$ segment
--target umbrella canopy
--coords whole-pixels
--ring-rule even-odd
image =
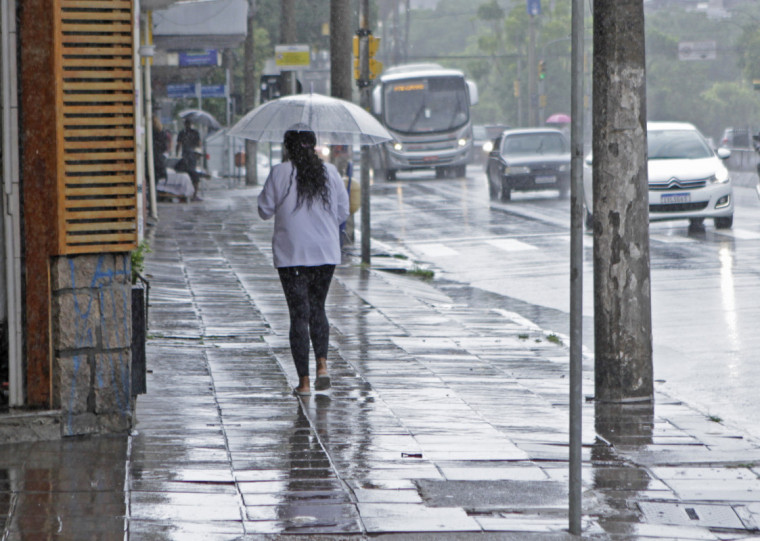
[[[547,118],[545,122],[548,124],[568,124],[571,122],[571,118],[568,114],[558,113],[554,114]]]
[[[266,142],[281,142],[286,131],[295,125],[305,126],[313,130],[322,144],[377,144],[393,138],[383,126],[370,114],[353,103],[340,99],[312,93],[286,96],[264,103],[248,113],[229,130],[230,136]]]
[[[188,118],[194,123],[198,125],[203,126],[210,130],[217,130],[221,128],[221,124],[209,113],[203,110],[197,109],[187,109],[180,112],[179,116],[184,119]]]

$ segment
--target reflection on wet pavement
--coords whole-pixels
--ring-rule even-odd
[[[124,489],[127,447],[127,437],[74,438],[61,441],[0,446],[0,522],[4,540],[25,539],[121,539],[124,535],[127,513]]]
[[[269,229],[248,223],[254,209],[243,199],[198,216],[172,206],[174,215],[161,221],[194,224],[157,237],[149,269],[156,307],[151,310],[149,394],[138,399],[138,434],[133,438],[130,531],[171,535],[165,523],[169,516],[179,533],[192,531],[194,514],[216,514],[225,531],[237,520],[240,534],[293,533],[376,533],[406,531],[495,531],[516,526],[503,515],[511,506],[493,499],[477,512],[466,510],[473,504],[465,498],[448,506],[430,504],[420,482],[460,483],[460,488],[488,481],[534,493],[544,503],[541,514],[532,507],[522,521],[546,532],[545,511],[561,515],[566,503],[562,488],[566,481],[546,471],[564,468],[566,431],[563,410],[553,407],[553,401],[565,402],[562,371],[550,357],[565,354],[536,333],[524,338],[525,327],[495,311],[472,310],[418,280],[348,267],[339,268],[327,302],[333,329],[329,361],[333,386],[329,393],[296,399],[289,393],[296,376],[287,341],[288,314],[270,258]],[[175,497],[149,498],[140,493],[175,493]],[[549,424],[539,432],[534,429],[538,419]],[[532,389],[534,377],[541,380],[539,393]],[[530,454],[547,461],[539,467]]]
[[[153,372],[149,380],[149,395],[139,399],[139,433],[133,440],[132,489],[139,490],[138,471],[154,480],[142,490],[202,494],[201,500],[183,496],[141,512],[139,499],[133,498],[130,531],[159,531],[170,537],[158,513],[179,513],[172,522],[179,532],[193,531],[193,513],[224,508],[215,522],[223,533],[258,535],[284,533],[348,535],[400,532],[539,532],[559,538],[566,536],[567,478],[567,350],[548,341],[540,329],[496,303],[478,303],[465,287],[449,283],[443,291],[411,278],[348,266],[338,268],[327,303],[332,330],[329,363],[333,386],[329,392],[295,400],[289,391],[297,380],[288,344],[288,314],[271,261],[270,229],[251,219],[255,212],[250,200],[242,198],[205,205],[201,214],[173,206],[162,223],[187,225],[159,235],[149,269],[160,299],[151,314]],[[647,529],[640,503],[678,499],[672,487],[641,467],[632,467],[625,453],[646,458],[653,448],[692,449],[688,433],[655,417],[651,409],[599,410],[595,427],[593,402],[584,409],[584,462],[584,486],[595,495],[586,502],[586,536],[633,538]],[[161,410],[167,413],[154,427],[183,426],[173,437],[144,423]],[[142,451],[165,452],[160,465],[138,460]],[[671,536],[684,527],[655,519]],[[679,404],[665,402],[664,410],[677,416]],[[183,314],[172,322],[169,313]],[[167,475],[182,471],[181,479]],[[599,512],[605,520],[591,519]]]

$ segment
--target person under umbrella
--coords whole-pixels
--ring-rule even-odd
[[[191,117],[185,117],[184,129],[179,132],[176,143],[176,153],[181,155],[181,159],[174,168],[180,172],[186,172],[191,178],[194,188],[193,201],[201,201],[199,194],[200,182],[201,178],[197,168],[198,160],[202,153],[199,149],[201,145],[201,137],[199,132],[193,128]]]
[[[300,383],[293,391],[298,395],[309,395],[311,391],[309,371],[310,341],[315,354],[317,366],[315,388],[320,391],[329,388],[330,382],[327,367],[329,324],[325,309],[325,301],[336,265],[341,262],[339,227],[349,216],[349,200],[343,181],[334,165],[322,161],[315,151],[316,135],[308,126],[298,125],[285,132],[283,144],[288,160],[272,167],[258,198],[258,213],[263,220],[274,218],[274,230],[272,242],[274,265],[278,271],[290,314],[290,346]]]

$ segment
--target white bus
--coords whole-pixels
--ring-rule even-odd
[[[372,93],[372,112],[396,139],[377,147],[373,157],[373,168],[376,179],[395,180],[397,170],[435,169],[436,179],[448,176],[465,176],[466,164],[471,161],[473,142],[470,106],[476,104],[478,99],[477,88],[474,82],[467,80],[461,70],[445,69],[436,64],[409,64],[390,68],[380,76]]]

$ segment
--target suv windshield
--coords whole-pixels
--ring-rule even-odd
[[[502,156],[518,156],[535,155],[558,154],[566,153],[568,150],[564,137],[559,133],[536,133],[532,134],[516,134],[507,136],[502,147]]]
[[[713,153],[705,141],[698,132],[687,130],[649,130],[647,134],[648,152],[648,158],[654,160],[659,159],[663,160],[670,159],[696,159],[713,157]]]
[[[387,126],[393,130],[410,133],[420,133],[451,130],[463,126],[468,120],[468,98],[464,79],[460,77],[423,77],[387,83],[384,89],[384,115]]]

